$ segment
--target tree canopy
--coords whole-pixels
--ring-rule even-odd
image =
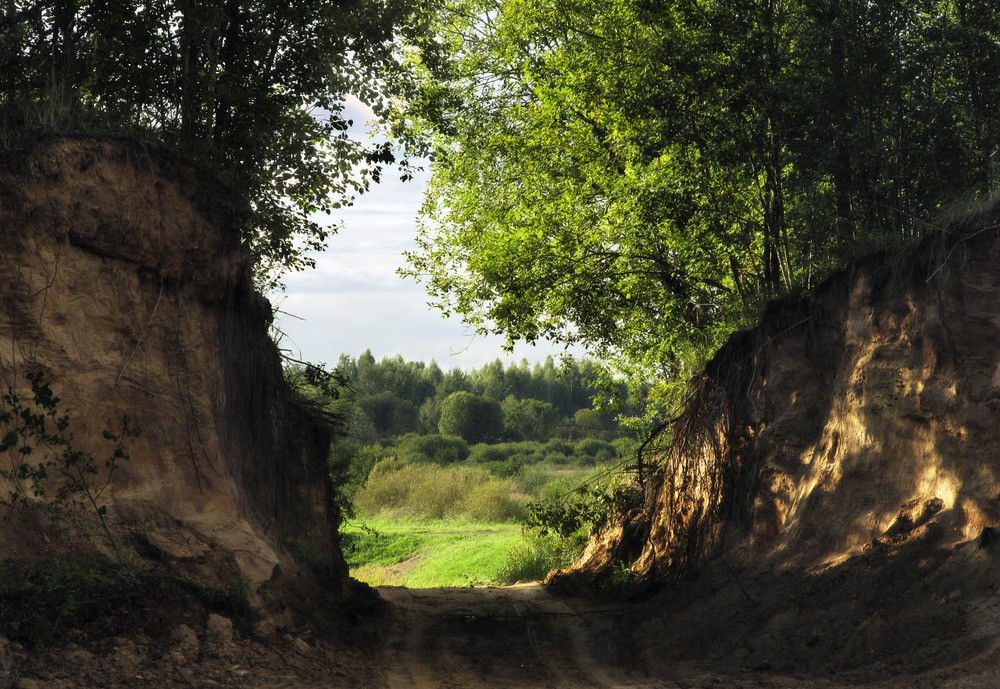
[[[140,3],[111,0],[9,0],[0,4],[0,135],[8,146],[25,133],[39,129],[134,132],[178,148],[218,173],[250,202],[254,214],[245,231],[245,242],[259,260],[261,271],[299,269],[312,263],[306,251],[323,248],[331,229],[316,221],[314,213],[349,204],[355,194],[367,188],[393,156],[385,145],[366,144],[349,136],[343,106],[350,95],[383,113],[385,76],[397,67],[394,40],[412,27],[413,5],[407,0],[158,0]]]
[[[764,0],[443,0],[434,12],[428,37],[407,50],[412,75],[394,113],[395,133],[432,158],[433,177],[423,210],[418,249],[410,255],[407,273],[425,281],[439,308],[459,314],[480,330],[528,341],[543,337],[586,344],[592,352],[647,371],[676,375],[696,353],[713,347],[767,298],[808,287],[862,248],[886,246],[915,237],[949,203],[995,193],[1000,82],[988,78],[1000,65],[1000,11],[988,0],[886,0],[881,2]]]
[[[504,416],[500,403],[468,392],[460,391],[451,394],[443,400],[438,428],[442,435],[459,436],[471,444],[499,441],[504,428]]]
[[[613,419],[616,414],[637,415],[642,411],[620,380],[611,395],[602,369],[592,360],[566,360],[559,365],[549,356],[544,362],[530,365],[524,360],[505,365],[499,360],[470,371],[454,368],[444,372],[435,362],[406,361],[401,357],[388,357],[377,361],[369,350],[356,358],[343,354],[336,367],[337,377],[346,384],[337,393],[337,412],[349,420],[351,436],[367,442],[379,442],[408,433],[459,435],[474,443],[486,440],[544,440],[616,429]],[[594,412],[594,396],[604,392],[608,405]],[[589,420],[578,424],[581,409],[589,412]],[[298,380],[297,367],[289,368],[290,376]]]

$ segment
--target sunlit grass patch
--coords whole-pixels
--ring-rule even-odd
[[[515,523],[472,522],[460,519],[419,521],[415,520],[397,520],[375,517],[346,525],[343,530],[345,554],[353,577],[372,585],[400,585],[418,588],[483,584],[493,583],[505,560],[507,552],[521,539],[520,527]]]

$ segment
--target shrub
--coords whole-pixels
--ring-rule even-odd
[[[504,417],[504,432],[506,437],[514,439],[540,440],[549,436],[558,421],[558,412],[552,404],[533,399],[526,399],[518,400],[509,396],[502,405]]]
[[[468,444],[462,438],[451,436],[434,435],[420,436],[411,434],[402,437],[395,447],[395,453],[402,459],[412,462],[434,462],[441,465],[451,464],[462,461],[469,457],[470,451]]]
[[[486,471],[494,477],[507,479],[516,477],[520,475],[524,466],[524,462],[517,457],[513,457],[504,461],[476,462],[476,467],[480,468]]]
[[[516,446],[512,444],[489,444],[481,443],[472,447],[468,458],[470,462],[482,463],[495,462],[503,462],[507,460],[517,452]]]
[[[545,453],[543,444],[537,442],[525,441],[526,442],[511,443],[510,445],[515,451],[515,456],[523,459],[525,463],[535,463],[543,460]]]
[[[600,450],[594,457],[595,464],[606,464],[615,461],[619,457],[613,449],[608,450]]]
[[[544,446],[544,450],[547,456],[554,453],[561,454],[568,456],[572,455],[574,451],[573,444],[553,438],[548,441]]]
[[[331,444],[328,460],[328,468],[331,481],[337,496],[342,518],[349,518],[351,514],[350,501],[367,480],[376,463],[391,455],[391,451],[385,449],[377,445],[360,445],[347,439],[337,439]]]
[[[510,443],[491,445],[481,444],[473,447],[468,461],[486,470],[493,475],[502,478],[511,478],[519,475],[525,465],[541,458],[536,453],[540,446],[536,443],[527,442],[523,443]]]
[[[551,474],[549,480],[536,490],[537,496],[540,500],[559,500],[572,493],[581,483],[581,479],[579,475],[573,476],[566,476],[552,477]]]
[[[496,480],[485,471],[468,467],[405,463],[393,458],[379,462],[372,471],[368,481],[355,497],[355,507],[362,514],[373,515],[383,512],[425,519],[437,519],[462,516],[479,520],[506,520],[526,515],[523,506],[511,498],[514,488],[509,482]]]
[[[632,438],[617,438],[612,441],[612,445],[614,448],[617,456],[623,459],[630,458],[634,458],[637,450],[637,441]]]
[[[475,486],[462,502],[461,509],[462,513],[471,520],[492,522],[497,521],[510,521],[523,519],[526,514],[526,509],[522,503],[513,499],[514,486],[507,481],[491,480]]]
[[[359,408],[364,412],[371,421],[379,437],[387,437],[414,431],[419,428],[419,410],[410,400],[400,399],[395,393],[386,391],[360,398],[357,403]]]
[[[426,466],[414,477],[407,507],[411,515],[427,519],[439,519],[449,516],[460,516],[463,499],[479,485],[489,480],[487,474],[481,471],[451,467]]]
[[[377,462],[370,473],[368,479],[360,490],[356,493],[354,503],[357,510],[363,513],[372,514],[382,511],[397,509],[405,505],[409,497],[410,487],[407,482],[407,468],[413,466],[405,464],[395,457],[389,457]]]
[[[563,465],[568,464],[571,460],[571,456],[557,452],[549,452],[545,457],[546,462],[556,465]]]
[[[576,443],[574,451],[577,455],[586,455],[595,458],[597,454],[602,451],[614,454],[615,450],[613,445],[607,442],[593,438],[587,438]]]
[[[528,495],[533,497],[537,496],[540,489],[554,480],[551,472],[539,467],[527,467],[520,473],[516,479],[516,483],[519,490]]]
[[[535,581],[543,579],[554,569],[568,567],[582,552],[587,540],[561,538],[553,534],[545,535],[532,534],[526,535],[524,543],[516,545],[509,550],[495,578],[495,583],[501,585],[509,585],[522,581]]]

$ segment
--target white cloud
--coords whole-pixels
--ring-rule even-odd
[[[287,335],[280,344],[296,358],[329,364],[335,363],[342,352],[356,357],[369,348],[377,358],[400,355],[409,360],[426,361],[435,360],[446,369],[455,366],[466,368],[479,367],[498,358],[509,361],[527,358],[531,361],[540,361],[548,355],[557,355],[563,351],[561,347],[546,345],[536,347],[519,346],[511,356],[503,352],[501,338],[476,336],[455,319],[445,319],[425,305],[426,297],[418,287],[401,282],[397,290],[289,292],[278,305],[279,328]]]
[[[278,326],[286,335],[280,345],[297,358],[334,365],[341,354],[357,355],[370,348],[376,357],[402,355],[406,360],[436,361],[443,367],[477,368],[498,358],[509,362],[524,357],[533,362],[564,351],[557,345],[519,346],[513,356],[504,354],[500,338],[475,336],[456,318],[446,319],[427,306],[428,297],[418,283],[400,278],[395,272],[404,262],[403,252],[415,247],[416,218],[429,174],[423,172],[410,182],[401,182],[393,171],[387,170],[381,183],[359,197],[354,207],[339,210],[335,216],[344,221],[341,231],[330,239],[327,251],[316,256],[316,269],[286,276],[287,293],[271,297],[277,309]],[[348,99],[344,115],[360,126],[374,115],[355,99]]]

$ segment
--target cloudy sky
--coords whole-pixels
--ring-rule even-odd
[[[356,357],[369,348],[377,359],[398,354],[409,360],[436,361],[443,367],[476,368],[499,357],[506,362],[524,357],[533,362],[562,351],[561,347],[547,345],[518,347],[513,356],[503,353],[500,339],[476,336],[455,317],[446,319],[426,305],[429,300],[421,284],[400,278],[395,271],[404,263],[403,252],[415,246],[415,220],[428,175],[403,183],[393,174],[387,174],[380,185],[360,197],[354,207],[340,211],[344,228],[330,240],[327,251],[317,256],[317,269],[285,277],[286,293],[271,295],[283,336],[281,346],[293,356],[316,363],[335,364],[342,352]],[[363,121],[366,115],[355,106],[347,114],[358,122]]]

